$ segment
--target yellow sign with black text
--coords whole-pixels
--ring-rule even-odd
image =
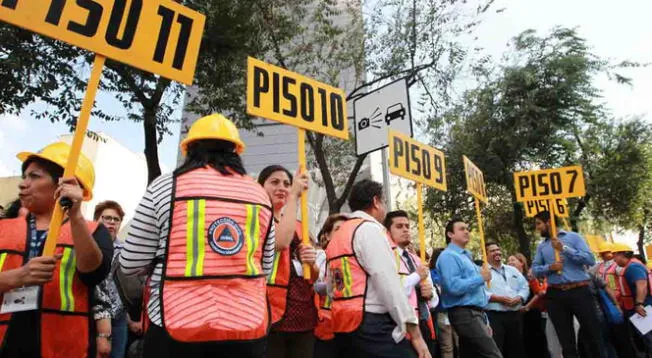
[[[544,211],[549,211],[548,206],[549,200],[543,199],[537,200],[530,200],[523,203],[525,211],[526,217],[534,217],[538,213]],[[563,198],[559,198],[557,199],[553,199],[553,209],[556,216],[564,218],[569,218],[568,205],[567,200]]]
[[[206,16],[170,0],[0,0],[0,20],[23,28],[70,44],[140,69],[152,73],[187,84],[192,84]]]
[[[466,181],[467,185],[467,189],[473,196],[482,201],[486,203],[488,202],[486,191],[486,186],[484,181],[484,177],[482,171],[470,160],[465,156],[463,156],[463,160],[464,164]]]
[[[349,139],[348,122],[346,100],[344,93],[341,89],[322,83],[310,78],[261,61],[249,56],[247,75],[247,114],[279,122],[307,130],[347,140]]]
[[[443,152],[414,140],[407,135],[397,131],[389,130],[389,167],[392,174],[435,188],[442,191],[447,191],[445,161],[445,157]]]
[[[516,194],[516,199],[521,202],[530,200],[549,199],[576,197],[585,196],[585,187],[583,171],[579,165],[559,168],[533,171],[520,172],[514,173],[514,183]]]

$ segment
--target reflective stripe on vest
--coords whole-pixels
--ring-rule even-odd
[[[203,199],[199,200],[187,200],[187,222],[186,235],[187,239],[185,275],[187,277],[203,276],[203,272],[205,253],[204,235],[205,229],[205,212],[206,200]]]
[[[349,262],[349,257],[343,257],[339,260],[341,260],[341,265],[344,285],[343,296],[347,298],[352,296],[352,285],[351,270]]]
[[[76,270],[76,258],[74,253],[74,249],[67,247],[63,248],[63,255],[61,261],[61,268],[59,272],[59,288],[61,300],[61,311],[69,312],[73,312],[75,307],[75,300],[72,287],[74,275]]]
[[[276,280],[278,272],[279,264],[281,256],[282,253],[278,252],[276,252],[274,256],[274,259],[272,271],[267,280],[268,284],[276,284]]]
[[[1,272],[4,265],[5,261],[7,257],[7,252],[0,254],[0,270]]]
[[[255,205],[247,205],[246,209],[247,211],[245,234],[245,238],[247,241],[247,245],[248,249],[246,262],[247,266],[247,274],[253,276],[260,274],[255,264],[254,256],[259,246],[259,241],[260,229],[258,219],[259,211],[259,207]]]

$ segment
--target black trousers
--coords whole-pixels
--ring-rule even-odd
[[[573,316],[576,317],[582,330],[586,330],[584,336],[589,347],[591,356],[598,358],[603,357],[603,353],[600,348],[601,346],[601,327],[595,310],[594,299],[588,287],[580,287],[568,290],[562,290],[550,287],[547,292],[546,299],[548,314],[554,326],[562,348],[564,358],[579,358],[573,323]]]
[[[396,325],[389,314],[378,314],[365,312],[362,324],[357,330],[351,333],[341,334],[336,334],[335,338],[337,346],[337,357],[344,358],[416,358],[416,354],[408,340],[404,339],[397,344],[392,337],[392,332]]]
[[[493,333],[493,338],[505,358],[517,358],[526,356],[524,345],[523,326],[523,313],[516,311],[488,311],[487,313]]]
[[[170,337],[166,330],[152,323],[145,335],[144,352],[144,358],[174,358],[178,357],[191,358],[211,357],[212,358],[230,358],[234,357],[243,358],[265,358],[267,351],[267,337],[254,341],[238,343],[188,343],[176,341]]]
[[[482,310],[465,307],[454,307],[448,310],[448,313],[451,324],[459,336],[460,358],[502,358],[502,355],[495,342],[489,334],[485,318],[485,314]]]

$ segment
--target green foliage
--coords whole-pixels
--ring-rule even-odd
[[[632,66],[632,61],[613,65],[593,54],[586,42],[571,29],[555,28],[544,38],[529,29],[514,38],[507,53],[500,64],[495,69],[490,61],[481,63],[473,70],[478,76],[478,87],[465,93],[460,102],[444,113],[439,120],[432,121],[432,144],[442,147],[447,156],[449,191],[444,194],[429,190],[427,202],[432,215],[471,217],[472,204],[465,192],[461,155],[465,154],[483,170],[491,197],[487,210],[487,237],[494,235],[505,247],[518,240],[520,251],[529,256],[531,246],[529,227],[525,228],[521,203],[515,203],[512,172],[537,168],[546,168],[583,163],[589,189],[587,197],[594,196],[603,218],[607,216],[624,215],[635,207],[632,200],[642,188],[649,170],[645,170],[642,146],[649,142],[649,128],[639,121],[621,125],[607,121],[608,112],[601,100],[600,92],[592,83],[597,74],[606,73],[621,82],[630,82],[614,73],[618,68]],[[624,176],[633,182],[624,185]],[[630,165],[637,166],[630,171],[624,169]]]

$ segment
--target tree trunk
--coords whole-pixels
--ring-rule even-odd
[[[580,199],[576,208],[571,215],[570,218],[571,227],[573,231],[579,233],[579,228],[578,224],[579,218],[582,212],[586,207],[591,197],[590,194],[586,194],[582,199]]]
[[[515,193],[512,189],[513,217],[513,228],[514,232],[518,239],[519,247],[519,252],[523,254],[527,258],[531,261],[530,239],[526,232],[524,228],[523,217],[523,212],[520,204],[516,200]]]
[[[154,180],[161,175],[161,171],[159,161],[157,143],[156,114],[156,107],[144,107],[143,119],[143,123],[145,142],[145,147],[144,152],[146,160],[148,172],[148,185]]]

